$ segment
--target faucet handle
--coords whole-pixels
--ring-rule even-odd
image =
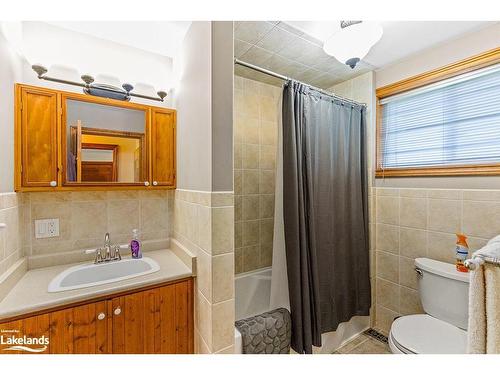
[[[121,260],[122,258],[121,259],[120,247],[121,249],[120,245],[116,245],[115,247],[114,245],[114,259],[116,259]]]

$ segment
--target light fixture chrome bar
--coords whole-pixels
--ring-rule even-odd
[[[40,65],[33,65],[32,68],[37,74],[38,78],[41,79],[53,82],[71,85],[89,89],[92,87],[91,84],[93,82],[93,78],[89,76],[82,76],[82,78],[91,78],[87,83],[83,83],[51,77],[46,75],[47,69]],[[158,91],[158,97],[153,97],[151,96],[133,93],[129,91],[126,91],[126,95],[140,98],[157,101],[163,102],[165,97],[167,96],[167,93],[163,91]],[[111,88],[99,86],[98,88],[100,91],[104,91],[116,93],[121,95],[125,95],[125,91],[115,90]]]
[[[279,79],[286,80],[294,80],[300,83],[310,87],[315,90],[325,95],[327,95],[344,102],[357,105],[366,107],[366,104],[364,103],[357,102],[353,100],[339,96],[316,87],[311,85],[277,73],[267,69],[242,61],[238,59],[234,59],[234,64],[242,66],[262,73],[268,75],[272,76]]]

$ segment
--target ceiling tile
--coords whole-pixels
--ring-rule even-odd
[[[253,46],[246,52],[241,56],[241,59],[251,64],[262,66],[263,66],[266,61],[273,55],[272,53],[264,49],[254,46]]]
[[[238,58],[239,58],[245,53],[252,47],[252,45],[246,42],[236,39],[234,41],[234,56]]]
[[[320,74],[324,74],[320,71],[315,69],[309,68],[299,73],[296,78],[297,79],[303,82],[307,82],[306,83],[310,81],[316,77],[322,75]]]
[[[281,21],[276,25],[281,29],[296,35],[298,36],[302,36],[304,34],[301,30],[297,29],[290,25],[282,21]]]
[[[254,44],[264,37],[271,29],[275,27],[273,24],[267,22],[257,21],[239,21],[235,30],[234,35],[235,38],[246,42],[252,44]]]
[[[307,43],[304,48],[301,52],[294,60],[301,63],[309,66],[313,66],[318,59],[322,58],[326,55],[322,48],[308,42]]]
[[[255,45],[259,46],[259,47],[267,49],[276,53],[282,49],[287,47],[296,37],[295,35],[288,32],[278,27],[275,27],[264,37]]]
[[[303,54],[305,51],[310,50],[315,46],[309,42],[297,36],[286,48],[280,51],[280,55],[288,59],[297,60],[297,57]]]

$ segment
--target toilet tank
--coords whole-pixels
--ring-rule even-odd
[[[444,321],[463,329],[467,329],[468,317],[469,273],[458,272],[453,264],[446,263],[426,258],[416,258],[415,263],[417,273],[419,293],[423,308],[426,313],[436,318]]]

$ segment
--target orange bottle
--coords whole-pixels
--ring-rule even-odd
[[[467,272],[469,271],[467,267],[466,267],[464,263],[468,255],[469,247],[467,243],[467,237],[463,234],[456,233],[456,237],[457,235],[456,250],[456,269],[460,272]]]

